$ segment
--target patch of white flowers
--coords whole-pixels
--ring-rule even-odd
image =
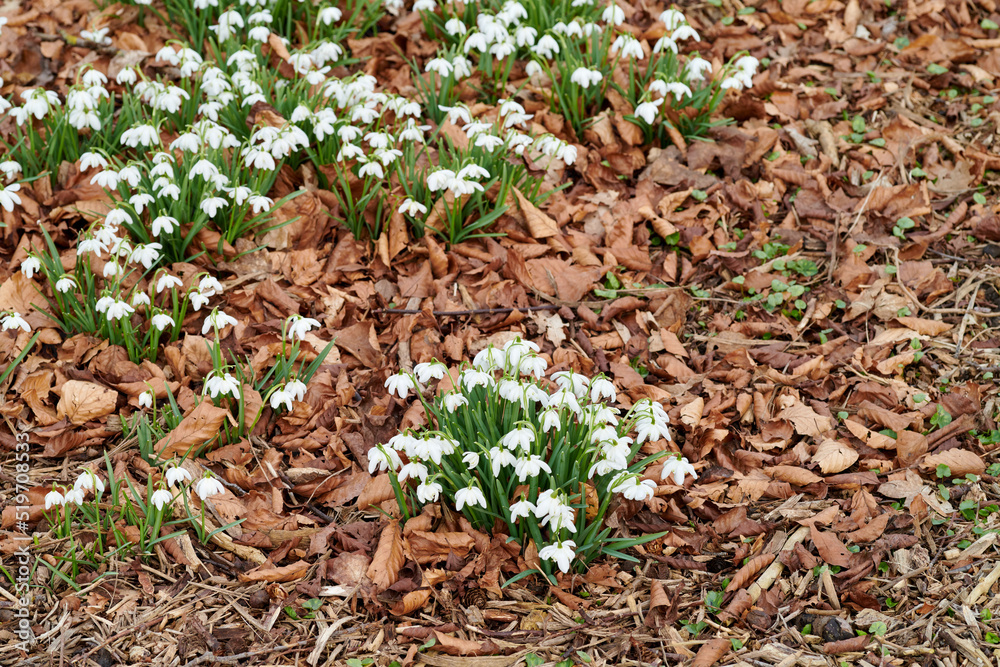
[[[391,375],[384,384],[390,393],[404,400],[416,391],[433,423],[424,429],[400,433],[368,451],[370,473],[389,470],[401,501],[409,493],[420,504],[442,500],[451,503],[480,528],[491,529],[495,515],[505,519],[514,538],[550,542],[539,550],[539,557],[566,573],[575,557],[593,558],[595,553],[587,512],[599,512],[599,523],[612,493],[632,501],[646,501],[656,494],[656,482],[643,476],[647,465],[667,452],[635,460],[642,444],[671,440],[668,415],[660,403],[646,399],[636,402],[624,416],[614,405],[618,397],[614,384],[604,376],[590,377],[570,371],[548,372],[547,362],[534,343],[517,338],[500,348],[488,347],[476,354],[472,364],[450,376],[453,388],[426,399],[424,393],[427,383],[449,377],[449,368],[437,361],[417,364],[412,371]],[[685,458],[667,458],[661,475],[681,485],[687,475],[697,476]],[[585,496],[588,488],[600,498],[597,508]],[[584,533],[589,541],[576,545]]]

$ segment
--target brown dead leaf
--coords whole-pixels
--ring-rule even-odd
[[[94,383],[74,380],[70,380],[62,385],[62,396],[57,405],[57,416],[61,418],[66,417],[72,424],[79,425],[105,416],[114,412],[118,397],[118,393],[102,385]]]
[[[850,558],[851,554],[837,536],[831,532],[821,531],[813,523],[810,527],[811,539],[815,545],[820,556],[827,564],[834,565],[841,567],[848,567],[850,564]]]
[[[846,443],[831,439],[827,439],[821,442],[811,460],[818,465],[825,474],[838,473],[844,471],[856,462],[859,457],[859,453]]]
[[[796,433],[807,436],[816,437],[833,428],[834,423],[832,418],[818,414],[811,408],[800,401],[796,402],[782,410],[776,415],[776,419],[783,419],[791,422]]]
[[[557,222],[539,209],[516,188],[513,188],[513,192],[517,201],[517,205],[524,222],[533,238],[538,239],[547,238],[559,234],[559,228]]]
[[[382,592],[397,581],[399,575],[399,571],[405,561],[400,524],[394,521],[388,523],[383,530],[368,570],[367,575],[375,585],[377,592]]]
[[[701,646],[691,663],[689,667],[711,667],[721,660],[731,650],[731,643],[728,639],[719,637],[711,639]]]
[[[981,475],[985,470],[986,466],[982,458],[968,450],[956,448],[928,456],[924,460],[921,464],[923,468],[932,470],[941,465],[946,465],[950,470],[952,476],[961,477],[970,474]]]
[[[297,580],[303,578],[309,570],[310,564],[306,561],[300,560],[296,562],[282,567],[260,567],[238,575],[241,581],[250,582],[250,581],[257,582],[265,581],[270,582],[288,582]]]
[[[162,458],[167,458],[186,455],[190,450],[199,448],[210,443],[218,437],[221,429],[228,416],[228,411],[223,408],[214,406],[209,400],[203,400],[186,416],[182,420],[174,430],[156,443],[156,450]]]
[[[876,432],[870,430],[852,419],[847,419],[843,423],[853,435],[870,447],[877,449],[895,449],[897,445],[897,441],[889,436]]]

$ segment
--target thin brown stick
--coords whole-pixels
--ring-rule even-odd
[[[543,305],[524,307],[489,308],[447,311],[432,311],[433,316],[464,316],[494,314],[505,314],[515,312],[529,312],[547,310],[557,310],[563,306],[556,304]],[[424,311],[417,309],[384,308],[372,310],[373,313],[396,314],[409,315],[422,314]]]

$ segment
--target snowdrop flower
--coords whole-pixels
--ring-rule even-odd
[[[0,172],[2,172],[6,178],[11,179],[18,173],[22,171],[21,166],[18,162],[11,160],[0,162]]]
[[[664,24],[666,30],[670,31],[674,30],[683,24],[688,23],[683,13],[675,9],[671,8],[662,12],[658,18],[659,21]]]
[[[578,415],[582,412],[576,395],[570,390],[566,389],[562,389],[552,394],[549,398],[549,406],[553,408],[560,409],[565,408]]]
[[[224,289],[220,282],[215,277],[209,276],[204,276],[200,281],[198,287],[198,291],[206,296],[214,296],[222,293]]]
[[[547,473],[551,474],[551,469],[548,464],[537,455],[532,455],[526,459],[518,459],[515,465],[515,472],[518,476],[519,481],[523,483],[528,477],[535,478],[544,470]]]
[[[477,353],[473,360],[473,366],[481,371],[489,371],[498,368],[503,368],[506,363],[506,354],[501,350],[490,345]]]
[[[108,306],[106,313],[106,317],[108,321],[124,319],[135,312],[134,308],[125,302],[116,300]]]
[[[439,169],[427,175],[427,186],[430,191],[435,192],[445,189],[455,178],[455,172],[447,169]]]
[[[460,381],[463,387],[469,392],[477,386],[488,387],[495,383],[494,379],[489,373],[467,369],[460,374]]]
[[[331,25],[342,18],[342,11],[336,7],[326,7],[321,9],[317,17],[320,22],[327,26]]]
[[[535,440],[535,435],[534,430],[529,427],[521,427],[510,431],[501,438],[501,444],[508,449],[512,450],[519,447],[526,453],[530,452],[531,445]]]
[[[150,297],[146,293],[142,292],[135,292],[131,300],[131,305],[137,308],[143,306],[149,306],[151,303]]]
[[[696,480],[698,476],[692,464],[684,456],[675,455],[668,458],[664,461],[661,474],[661,479],[666,480],[671,477],[675,485],[682,486],[687,475],[691,474]]]
[[[130,259],[139,263],[147,270],[151,269],[153,265],[159,258],[162,245],[158,243],[151,243],[136,246],[131,255]]]
[[[112,170],[104,170],[94,175],[90,182],[92,184],[96,184],[111,191],[117,189],[119,181],[119,176],[117,172]]]
[[[214,310],[207,316],[202,329],[202,335],[205,335],[213,328],[220,330],[229,325],[233,325],[237,324],[237,320],[233,317],[220,310]]]
[[[429,473],[427,466],[420,462],[411,460],[400,468],[397,474],[400,484],[410,478],[418,479],[422,481],[426,480]]]
[[[625,15],[624,14],[624,10],[615,3],[613,2],[602,12],[601,19],[606,22],[612,23],[617,26],[624,22]]]
[[[511,505],[510,510],[511,519],[516,522],[519,518],[526,518],[536,511],[535,505],[526,500],[522,500]]]
[[[75,279],[71,276],[67,275],[63,275],[55,284],[55,288],[57,292],[65,294],[75,290],[77,286]]]
[[[623,470],[628,467],[628,462],[623,458],[612,456],[606,456],[600,459],[592,466],[588,472],[588,478],[592,478],[596,475],[603,476],[615,471]]]
[[[166,483],[168,486],[172,486],[176,484],[181,484],[187,481],[191,480],[191,474],[184,468],[179,466],[171,465],[166,468],[165,477]]]
[[[658,113],[658,108],[663,102],[663,98],[652,101],[646,101],[641,103],[636,106],[634,115],[642,119],[647,125],[652,125],[655,120]]]
[[[284,389],[280,389],[270,394],[269,402],[272,409],[276,411],[283,405],[290,413],[293,409],[293,402],[291,394]]]
[[[478,467],[480,460],[480,456],[475,452],[468,451],[463,453],[462,460],[469,470],[472,470]]]
[[[117,83],[124,85],[134,85],[137,79],[137,74],[135,69],[131,67],[121,69],[116,78]]]
[[[311,330],[320,327],[319,321],[313,318],[309,318],[296,315],[292,315],[288,320],[288,324],[286,334],[287,340],[304,340],[305,334]]]
[[[632,474],[616,477],[609,485],[609,491],[613,493],[619,493],[629,500],[639,501],[643,501],[653,497],[655,493],[656,485],[652,480],[645,479],[640,481],[638,475]]]
[[[140,146],[149,147],[160,143],[159,131],[154,125],[140,124],[128,129],[123,132],[120,140],[122,144],[134,148]]]
[[[165,506],[173,500],[173,495],[169,490],[160,488],[151,495],[150,503],[157,508],[156,509],[161,511]]]
[[[151,408],[154,403],[154,394],[150,389],[139,394],[138,399],[137,398],[139,407]]]
[[[94,491],[96,497],[100,497],[105,490],[105,484],[95,473],[89,470],[84,470],[74,482],[74,488],[81,491]]]
[[[425,481],[417,486],[416,491],[417,497],[420,502],[425,503],[434,502],[438,500],[443,489],[441,483]]]
[[[467,398],[461,394],[457,393],[450,393],[445,395],[443,402],[445,407],[450,413],[454,413],[459,407],[468,405],[469,403]]]
[[[147,193],[140,193],[130,197],[129,202],[136,210],[137,214],[142,214],[144,208],[152,204],[155,200],[153,196]],[[173,223],[177,224],[175,219]],[[168,219],[173,220],[173,217]]]
[[[203,500],[213,496],[220,495],[225,493],[225,487],[219,480],[211,476],[205,476],[195,483],[194,488],[196,494]]]
[[[438,107],[447,113],[449,119],[454,125],[461,121],[467,124],[471,123],[471,110],[465,105],[460,103],[452,107],[442,105]]]
[[[569,371],[560,371],[553,374],[551,377],[562,390],[571,391],[578,397],[586,396],[590,379],[586,376]]]
[[[461,512],[465,506],[480,506],[485,509],[488,507],[485,496],[480,488],[473,482],[470,486],[463,489],[459,489],[455,494],[456,509]]]
[[[537,75],[542,73],[542,69],[540,64],[534,60],[530,60],[525,66],[525,74],[529,77],[533,77]]]
[[[685,73],[687,81],[700,81],[704,80],[706,74],[712,71],[712,63],[702,58],[697,57],[688,61],[685,67]]]
[[[201,307],[205,305],[209,302],[209,297],[199,292],[195,291],[190,293],[188,297],[195,311],[200,311]]]
[[[359,176],[363,178],[369,176],[373,176],[377,179],[384,179],[384,172],[380,163],[376,161],[371,161],[360,167]]]
[[[468,30],[467,26],[458,18],[451,18],[445,24],[445,31],[451,36],[464,35]]]
[[[394,394],[398,395],[400,399],[406,399],[409,391],[416,388],[414,380],[410,375],[404,372],[389,376],[383,385],[388,389],[390,395]]]
[[[304,398],[308,387],[300,380],[294,379],[285,384],[284,390],[296,401],[302,401]]]
[[[612,403],[616,401],[616,391],[612,382],[605,378],[595,378],[591,384],[590,391],[591,401],[597,404],[602,398],[606,398]]]
[[[220,209],[224,208],[228,205],[228,201],[221,197],[210,197],[203,200],[200,205],[200,209],[210,217],[214,218]]]
[[[34,274],[41,269],[40,259],[34,256],[28,256],[22,263],[20,269],[21,273],[29,280],[31,280]]]
[[[80,489],[74,488],[67,491],[64,496],[66,505],[67,504],[73,503],[79,506],[83,505],[85,501],[84,491]]]
[[[544,376],[547,366],[545,359],[534,354],[521,357],[517,365],[519,373],[530,375],[540,379]]]
[[[643,59],[645,55],[643,51],[642,46],[638,40],[630,35],[620,35],[612,45],[612,50],[620,53],[621,57],[625,59],[635,59],[639,60]]]
[[[421,215],[426,214],[428,210],[426,206],[407,197],[397,211],[402,214],[408,214],[414,217]]]
[[[568,540],[545,546],[537,553],[540,559],[552,561],[557,564],[561,572],[568,573],[570,569],[570,564],[575,555],[575,550],[576,543],[572,540]]]
[[[603,79],[603,74],[599,71],[582,67],[578,67],[572,74],[570,78],[571,82],[585,89],[589,88],[591,85],[595,85]]]
[[[676,43],[688,39],[700,42],[700,37],[693,27],[686,24],[678,27],[671,33],[671,40]]]
[[[433,72],[442,77],[448,77],[453,72],[454,67],[450,61],[446,59],[438,57],[431,60],[426,64],[425,69],[426,72]]]
[[[668,36],[664,36],[658,39],[653,48],[653,53],[660,53],[668,50],[676,54],[678,53],[678,48],[675,42]]]
[[[0,327],[4,331],[20,329],[26,332],[30,332],[31,328],[19,313],[13,311],[8,314],[5,314],[0,322]]]
[[[173,319],[170,315],[163,313],[158,313],[152,317],[151,322],[153,327],[160,331],[164,331],[168,327],[174,327],[175,323]]]
[[[432,379],[441,380],[447,373],[447,366],[439,361],[427,363],[421,363],[414,366],[414,371],[420,383],[427,383]]]
[[[248,201],[254,214],[269,210],[273,204],[273,200],[263,195],[252,195]]]
[[[180,279],[165,272],[163,272],[157,281],[156,286],[157,295],[161,293],[167,289],[171,289],[183,286],[183,283]]]
[[[48,511],[54,506],[60,506],[64,505],[66,501],[65,496],[53,488],[52,490],[45,495],[44,500],[45,510]]]
[[[412,456],[421,459],[430,459],[436,464],[440,465],[442,456],[453,454],[458,445],[457,441],[442,437],[432,436],[431,437],[419,438],[411,440],[412,450]],[[411,455],[409,451],[407,455]]]
[[[491,469],[494,477],[498,476],[502,468],[516,465],[518,459],[514,453],[507,449],[502,449],[498,447],[494,447],[489,450]]]
[[[220,396],[230,395],[234,398],[239,399],[241,389],[240,382],[229,373],[220,374],[217,372],[213,372],[206,382],[202,393],[208,393],[214,399]]]
[[[541,420],[541,428],[544,433],[547,433],[554,428],[558,432],[561,428],[561,420],[558,411],[552,408],[547,408],[540,414]]]
[[[555,55],[560,54],[560,46],[557,40],[550,35],[545,34],[538,41],[531,49],[532,52],[548,60],[553,59]]]
[[[397,470],[402,466],[402,462],[398,454],[394,449],[382,446],[378,446],[369,450],[368,454],[369,462],[369,474],[375,474],[376,471],[385,471],[391,468],[393,471]]]

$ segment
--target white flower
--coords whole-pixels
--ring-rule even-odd
[[[172,486],[176,484],[181,484],[191,479],[191,475],[185,468],[172,465],[166,468],[165,479],[168,486]]]
[[[575,550],[576,543],[572,540],[565,541],[543,547],[538,553],[540,559],[552,561],[556,562],[561,572],[568,573],[570,569],[570,564],[575,555]]]
[[[454,452],[457,446],[457,442],[449,439],[435,436],[430,437],[416,438],[410,441],[411,450],[407,450],[408,456],[412,456],[420,459],[431,459],[435,464],[440,465],[442,456],[450,454]]]
[[[318,20],[327,26],[332,24],[342,18],[342,11],[336,7],[326,7],[321,9],[317,16]]]
[[[615,25],[619,25],[623,22],[625,17],[623,9],[613,2],[604,10],[601,16],[601,19],[606,22],[612,23]]]
[[[467,465],[468,469],[472,470],[479,466],[480,456],[475,452],[470,451],[463,453],[462,459],[463,463]]]
[[[642,46],[638,40],[630,35],[620,35],[614,42],[612,46],[612,50],[620,53],[621,57],[627,60],[632,59],[640,60],[644,58],[644,54]]]
[[[477,386],[488,387],[495,383],[494,379],[489,373],[467,369],[460,374],[460,381],[463,387],[468,391],[470,391]]]
[[[534,430],[528,427],[520,427],[509,432],[501,438],[501,444],[508,449],[513,450],[519,447],[526,453],[530,452],[531,445],[535,440],[535,435]]]
[[[296,315],[292,315],[289,319],[286,334],[288,340],[298,339],[303,340],[305,336],[311,329],[320,327],[320,322],[313,318],[309,318]]]
[[[672,41],[677,42],[687,39],[693,39],[696,41],[700,41],[700,37],[693,27],[689,25],[681,25],[673,31],[670,37]]]
[[[209,297],[201,293],[196,291],[189,294],[189,299],[195,311],[200,311],[201,307],[205,305],[209,302]]]
[[[506,354],[501,350],[490,345],[477,353],[473,360],[473,366],[481,371],[490,371],[496,368],[503,368],[506,363]]]
[[[701,58],[696,57],[688,61],[684,70],[688,81],[699,81],[704,80],[706,73],[712,72],[712,66],[711,62]]]
[[[414,371],[420,383],[427,383],[432,379],[441,380],[447,373],[447,365],[437,361],[428,363],[421,363],[414,366]]]
[[[375,474],[376,471],[384,471],[391,468],[393,471],[397,470],[402,466],[402,462],[398,454],[394,449],[383,446],[378,446],[369,450],[368,454],[369,462],[369,474]]]
[[[539,379],[543,377],[547,368],[547,363],[545,359],[535,354],[522,357],[518,364],[518,369],[519,373],[532,375]]]
[[[146,390],[148,391],[141,392],[138,397],[138,403],[140,407],[150,408],[153,406],[155,397],[151,390]]]
[[[54,506],[60,506],[65,504],[66,500],[62,494],[54,489],[45,495],[44,502],[46,511],[51,509]]]
[[[398,472],[398,481],[403,482],[410,478],[414,478],[423,481],[427,478],[429,472],[426,465],[418,461],[410,461],[401,467]]]
[[[227,372],[221,375],[216,373],[209,377],[204,386],[203,393],[208,393],[213,399],[219,396],[229,394],[238,399],[240,396],[240,382]]]
[[[220,495],[225,493],[224,485],[215,477],[207,476],[200,479],[194,486],[195,493],[203,500],[216,495]]]
[[[511,519],[512,519],[516,522],[518,518],[526,518],[536,511],[535,505],[526,500],[522,500],[511,505],[510,510]]]
[[[229,325],[233,325],[237,324],[237,320],[233,317],[220,310],[213,310],[211,314],[207,316],[202,329],[202,335],[206,335],[213,327],[220,330]]]
[[[292,380],[286,383],[284,389],[295,401],[301,401],[304,399],[307,389],[306,384],[296,379],[297,380]]]
[[[220,282],[215,277],[209,276],[204,276],[200,281],[198,287],[198,292],[209,297],[222,293],[224,289]]]
[[[671,8],[666,10],[660,14],[658,20],[664,24],[666,29],[670,31],[674,30],[681,25],[687,23],[686,18],[683,13],[675,9]]]
[[[639,480],[639,476],[635,474],[624,474],[615,478],[609,485],[609,491],[613,493],[620,493],[630,500],[643,501],[654,496],[656,485],[652,480]]]
[[[160,331],[164,331],[168,327],[175,327],[175,320],[169,315],[165,313],[156,313],[151,319],[151,325]]]
[[[94,490],[95,496],[100,497],[105,490],[104,482],[90,470],[84,470],[74,482],[74,488],[81,491],[87,491]]]
[[[671,456],[664,461],[661,474],[661,479],[666,480],[669,476],[677,486],[683,485],[685,477],[689,474],[696,479],[698,477],[694,467],[685,457],[677,456]]]
[[[459,406],[467,406],[469,403],[467,398],[461,394],[457,393],[450,393],[445,395],[444,400],[444,406],[450,413],[454,413]]]
[[[623,470],[628,467],[628,463],[626,459],[622,457],[612,456],[605,456],[605,458],[600,459],[592,466],[588,472],[588,478],[592,478],[596,475],[603,476],[615,471]]]
[[[0,172],[2,172],[6,178],[11,179],[18,173],[22,171],[21,165],[18,162],[11,160],[0,162]]]
[[[0,326],[4,332],[13,329],[21,329],[26,332],[30,332],[31,328],[21,315],[17,312],[10,312],[9,314],[5,314],[0,322]]]
[[[281,389],[273,392],[270,396],[269,402],[272,409],[277,411],[283,404],[288,411],[293,411],[293,406],[292,397],[290,393],[283,389]]]
[[[207,214],[210,217],[214,218],[218,212],[218,211],[228,205],[228,201],[221,197],[210,197],[203,200],[200,205],[201,210]]]
[[[543,432],[547,433],[554,428],[558,432],[561,428],[561,420],[558,410],[550,408],[543,411],[540,416],[542,421],[541,427]]]
[[[122,319],[134,313],[134,308],[124,301],[115,300],[107,306],[106,315],[108,321]]]
[[[489,450],[491,469],[494,476],[498,476],[500,471],[503,467],[514,466],[517,462],[517,458],[513,452],[509,450],[494,447]]]
[[[483,509],[488,507],[485,496],[480,488],[474,485],[470,485],[469,487],[457,490],[455,494],[456,509],[461,512],[464,506],[481,506]]]
[[[428,210],[426,206],[407,197],[397,211],[402,214],[408,214],[414,217],[418,217],[416,216],[426,214]]]
[[[398,395],[400,399],[405,399],[411,389],[415,389],[416,385],[413,378],[408,374],[403,372],[389,376],[383,385],[388,389],[390,395],[394,394]]]
[[[80,166],[80,171],[85,171],[90,168],[105,168],[108,164],[107,160],[100,154],[88,151],[81,155]]]
[[[425,481],[418,485],[416,489],[417,497],[419,501],[425,503],[434,502],[438,500],[442,491],[442,484],[435,482],[429,482]]]
[[[28,256],[22,263],[20,269],[22,274],[29,280],[31,279],[36,272],[40,271],[41,265],[39,258],[32,256]]]
[[[565,408],[578,415],[582,412],[576,395],[571,391],[567,389],[562,389],[552,394],[549,398],[549,406],[553,408],[560,409]]]
[[[85,499],[83,490],[74,488],[65,493],[65,504],[74,503],[79,506],[83,505]]]
[[[603,398],[608,398],[611,403],[616,402],[616,391],[612,382],[605,378],[595,378],[591,384],[590,391],[590,395],[592,403],[597,403]]]
[[[534,511],[536,518],[540,519],[548,515],[559,511],[562,504],[559,498],[554,490],[547,490],[539,492],[535,505]]]
[[[539,456],[533,455],[526,459],[518,459],[515,465],[515,471],[520,482],[524,482],[528,477],[535,478],[539,475],[542,470],[551,474],[551,467]]]
[[[159,489],[151,495],[150,501],[156,509],[162,511],[163,507],[165,506],[173,500],[173,495],[168,489]]]
[[[165,272],[163,272],[157,281],[156,286],[157,295],[161,293],[165,290],[180,287],[184,284],[180,279]]]
[[[551,377],[562,390],[570,391],[576,396],[581,398],[587,394],[588,385],[590,384],[590,379],[586,376],[569,371],[560,371],[553,374]]]
[[[72,276],[64,275],[56,282],[55,287],[56,291],[65,294],[75,290],[77,286],[75,279]]]
[[[657,100],[643,102],[636,106],[634,115],[640,118],[649,125],[652,125],[655,120],[658,113],[658,108],[663,102],[662,98]]]
[[[150,244],[137,245],[130,256],[130,260],[138,262],[148,271],[159,258],[162,245],[158,243],[148,243]]]

